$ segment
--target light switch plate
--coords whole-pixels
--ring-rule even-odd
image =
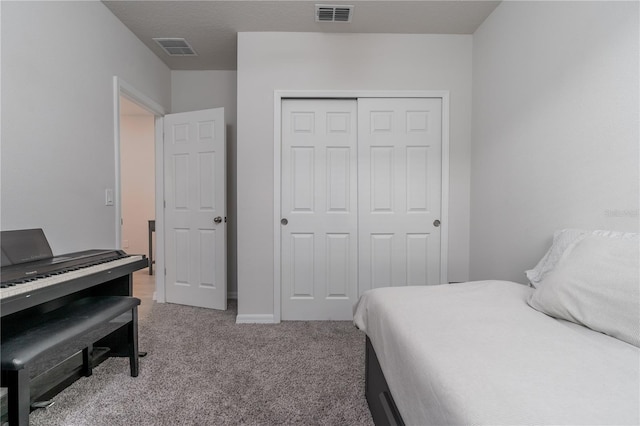
[[[108,206],[113,206],[114,204],[114,198],[113,189],[106,189],[105,192],[105,205]]]

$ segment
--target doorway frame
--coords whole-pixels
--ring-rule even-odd
[[[347,99],[370,98],[438,98],[442,100],[442,137],[441,180],[442,185],[441,200],[441,223],[440,266],[440,281],[444,283],[448,282],[448,235],[449,201],[449,142],[450,94],[448,90],[400,90],[396,91],[382,90],[378,91],[374,90],[274,90],[274,97],[274,240],[274,307],[273,321],[261,321],[277,323],[281,323],[281,231],[280,223],[281,213],[281,133],[282,103],[283,99]]]
[[[164,108],[133,86],[118,76],[113,76],[113,83],[114,146],[115,174],[114,202],[115,228],[115,248],[120,249],[122,244],[122,202],[121,177],[120,104],[121,95],[154,115],[155,163],[155,197],[156,243],[156,253],[154,257],[156,262],[156,283],[153,299],[161,303],[165,303],[164,262],[164,233],[162,232],[164,224],[164,176],[163,159],[164,155],[163,148],[163,118],[166,113]]]

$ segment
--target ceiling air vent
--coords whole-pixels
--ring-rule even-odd
[[[169,56],[197,56],[197,54],[194,50],[184,38],[153,38],[160,46]]]
[[[352,19],[353,11],[354,6],[350,5],[333,5],[315,4],[315,10],[316,22],[339,22],[350,23]]]

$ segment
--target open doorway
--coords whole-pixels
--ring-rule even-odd
[[[158,229],[162,229],[163,218],[162,199],[162,124],[165,111],[163,107],[117,76],[113,77],[115,172],[116,185],[114,197],[116,226],[115,247],[120,248],[131,254],[152,255],[155,262],[154,269],[163,270],[164,264],[164,242],[162,232],[153,234],[152,244],[149,243],[149,221],[155,220],[158,225]],[[145,312],[145,302],[149,309],[153,301],[164,302],[164,285],[163,274],[149,274],[150,270],[146,269],[134,274],[134,294],[143,300],[143,304],[138,311],[143,316]]]
[[[147,314],[152,302],[155,289],[155,278],[153,274],[153,259],[156,251],[155,244],[155,214],[155,115],[120,94],[120,179],[121,201],[121,249],[130,254],[146,254],[150,262],[150,267],[137,272],[134,277],[134,295],[142,300],[139,313],[142,318]]]

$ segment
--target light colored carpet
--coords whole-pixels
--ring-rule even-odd
[[[82,378],[54,398],[55,405],[46,410],[35,410],[30,417],[31,425],[84,425],[91,426],[110,425],[373,425],[364,396],[364,335],[349,322],[284,322],[277,325],[235,324],[236,306],[224,312],[169,304],[154,304],[150,315],[139,324],[140,350],[148,352],[148,356],[140,359],[140,375],[136,379],[129,376],[128,360],[124,358],[111,358],[95,368],[92,377]]]

